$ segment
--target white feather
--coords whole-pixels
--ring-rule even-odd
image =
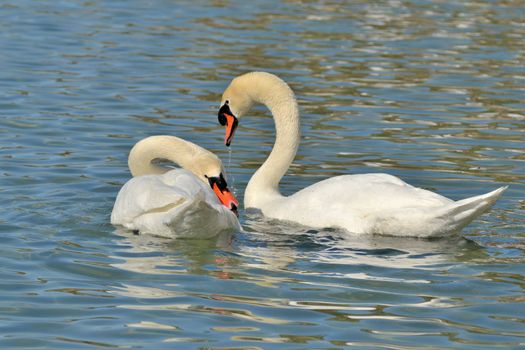
[[[144,175],[133,177],[122,187],[117,196],[111,216],[111,223],[115,225],[121,225],[131,230],[168,237],[200,237],[205,238],[215,236],[224,230],[240,230],[240,225],[237,218],[233,212],[220,203],[210,186],[203,181],[193,173],[184,169],[174,169],[162,174]],[[208,162],[219,162],[216,167],[219,170],[212,170],[220,173],[221,165],[217,157],[204,158]],[[195,148],[193,150],[189,157],[195,157]],[[181,152],[180,144],[176,151]],[[208,151],[198,148],[199,152]],[[193,160],[197,163],[197,157]],[[161,172],[157,168],[156,172]]]

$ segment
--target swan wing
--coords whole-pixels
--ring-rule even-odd
[[[131,229],[163,236],[173,237],[174,235],[205,236],[215,235],[218,231],[228,228],[239,229],[240,225],[235,215],[220,203],[210,188],[191,173],[183,169],[174,169],[162,175],[145,175],[130,179],[122,188],[117,196],[111,217],[111,223]]]
[[[181,190],[181,186],[170,186],[165,180],[165,175],[145,175],[132,178],[122,186],[117,196],[111,217],[111,223],[116,224],[123,225],[146,213],[155,211],[162,212],[166,211],[167,207],[179,205],[187,199],[187,193]],[[180,174],[181,178],[185,174]]]
[[[164,213],[152,212],[142,216],[134,222],[140,231],[149,231],[154,234],[169,237],[210,238],[225,230],[240,230],[241,226],[235,214],[223,205],[214,201],[210,201],[207,195],[206,191],[201,190],[194,196],[180,205],[173,208]]]
[[[491,207],[505,189],[504,187],[486,194],[456,201],[424,189],[414,187],[393,176],[385,174],[363,174],[338,176],[317,183],[298,192],[290,197],[286,197],[270,209],[267,215],[280,219],[290,220],[317,227],[341,227],[352,233],[371,233],[400,236],[441,237],[455,233]]]
[[[280,219],[294,221],[313,227],[341,227],[352,233],[377,233],[390,234],[390,229],[383,229],[394,220],[400,222],[406,222],[407,217],[415,218],[420,225],[423,221],[422,217],[427,215],[431,209],[450,205],[453,201],[438,194],[409,185],[397,177],[386,174],[359,174],[355,175],[345,175],[334,177],[321,181],[275,203],[264,210],[265,215]]]
[[[297,202],[308,203],[308,206],[327,206],[333,210],[340,208],[349,211],[377,210],[414,206],[423,207],[430,207],[448,204],[454,201],[433,192],[412,186],[394,176],[380,173],[376,174],[343,175],[326,179],[304,189],[289,197]]]

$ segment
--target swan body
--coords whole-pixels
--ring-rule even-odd
[[[117,195],[111,216],[111,224],[121,225],[128,229],[168,237],[212,237],[226,230],[240,230],[240,223],[231,209],[235,210],[238,204],[227,188],[222,173],[222,165],[219,159],[212,153],[192,143],[173,136],[152,136],[138,142],[131,151],[128,162],[133,178],[126,182]],[[151,163],[157,159],[168,159],[184,168],[164,168]]]
[[[454,234],[491,207],[507,187],[502,187],[489,193],[457,201],[452,200],[435,193],[411,186],[395,176],[384,174],[362,174],[337,176],[319,182],[288,196],[281,195],[278,188],[279,182],[296,155],[300,137],[298,106],[293,92],[286,83],[276,76],[265,72],[252,72],[235,78],[223,93],[219,115],[219,122],[226,126],[225,144],[230,145],[239,118],[248,112],[254,103],[261,103],[268,107],[274,118],[276,130],[276,140],[273,148],[267,159],[251,178],[245,191],[244,203],[246,208],[260,209],[265,216],[277,219],[291,221],[312,227],[336,227],[341,228],[353,234],[378,234],[396,236],[428,237],[441,237]]]

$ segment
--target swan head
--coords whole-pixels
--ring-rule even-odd
[[[226,146],[230,146],[232,140],[240,118],[250,110],[254,103],[254,100],[250,93],[253,89],[250,84],[253,79],[253,73],[249,73],[235,78],[226,89],[222,95],[221,104],[218,115],[218,120],[221,125],[226,127],[224,142]]]
[[[211,153],[204,154],[199,157],[192,159],[191,163],[183,167],[195,174],[199,179],[208,184],[209,184],[215,194],[221,203],[237,215],[238,213],[239,202],[234,195],[229,189],[224,174],[222,164],[218,157]]]
[[[233,138],[236,129],[238,125],[238,118],[231,110],[229,106],[229,100],[227,99],[220,109],[218,115],[218,120],[221,125],[225,127],[225,133],[224,144],[229,147]]]
[[[239,204],[238,201],[233,194],[228,188],[227,183],[222,172],[217,176],[207,176],[205,175],[207,179],[209,184],[221,203],[228,208],[238,216],[238,208]]]
[[[294,93],[284,81],[275,75],[267,72],[251,72],[239,76],[233,79],[222,95],[221,103],[218,115],[219,123],[226,128],[224,142],[226,146],[230,146],[232,140],[240,118],[250,110],[254,103],[260,103],[266,105],[275,117],[275,113],[288,114],[298,114],[298,109]]]

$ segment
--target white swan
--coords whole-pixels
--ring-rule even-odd
[[[168,237],[212,237],[225,230],[240,230],[240,224],[233,211],[237,210],[238,202],[228,189],[223,174],[222,163],[216,155],[192,143],[173,136],[151,136],[140,141],[132,148],[128,160],[129,168],[133,177],[122,187],[117,196],[111,216],[111,224],[121,225],[131,230]],[[151,163],[161,159],[168,160],[179,165],[182,169],[165,168]]]
[[[273,218],[295,222],[312,227],[339,227],[355,234],[378,234],[398,236],[429,237],[440,237],[455,233],[492,206],[506,187],[502,187],[492,192],[458,201],[454,201],[426,190],[414,187],[393,176],[385,174],[365,174],[336,176],[317,183],[287,197],[281,195],[278,188],[279,182],[296,155],[300,137],[300,123],[297,103],[293,92],[286,83],[274,75],[263,72],[252,72],[235,78],[223,93],[219,115],[219,122],[226,127],[225,143],[228,147],[233,137],[239,118],[248,112],[254,103],[264,104],[271,112],[275,121],[276,139],[273,149],[267,159],[251,178],[245,191],[244,204],[246,208],[256,208],[261,210],[263,215]]]

